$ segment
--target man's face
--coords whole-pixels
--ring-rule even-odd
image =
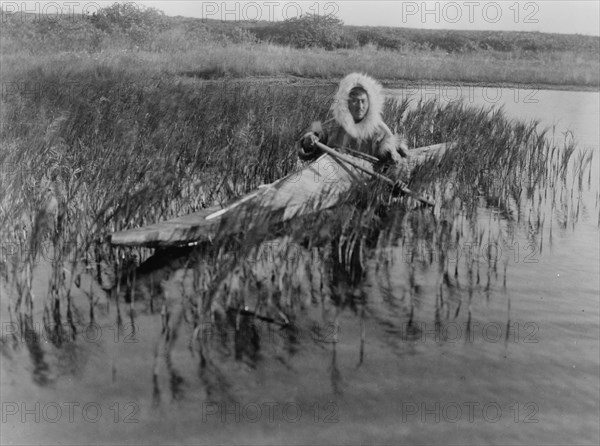
[[[369,106],[369,100],[367,94],[361,92],[361,93],[352,94],[349,98],[348,103],[348,108],[355,122],[359,122],[365,117],[368,112]]]

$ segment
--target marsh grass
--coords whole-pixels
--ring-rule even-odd
[[[17,167],[3,177],[0,192],[2,238],[11,248],[2,259],[4,280],[11,285],[10,313],[31,315],[32,307],[42,305],[45,325],[56,327],[56,346],[78,339],[73,317],[75,307],[86,307],[92,322],[98,299],[89,291],[87,302],[74,303],[71,296],[85,273],[97,278],[117,303],[117,322],[121,324],[123,299],[132,322],[138,312],[160,313],[164,326],[162,343],[156,348],[170,354],[181,324],[188,324],[193,334],[190,343],[199,354],[201,370],[220,369],[215,348],[198,335],[207,321],[237,328],[260,316],[286,327],[287,348],[294,351],[294,326],[301,325],[304,309],[316,304],[334,320],[345,306],[364,316],[369,301],[360,287],[372,267],[384,278],[395,267],[389,248],[424,243],[431,248],[427,256],[410,255],[408,295],[401,298],[412,322],[419,290],[418,268],[429,268],[437,274],[436,323],[466,310],[470,316],[471,300],[476,293],[488,297],[497,282],[506,283],[507,268],[493,256],[464,255],[464,269],[449,261],[448,244],[470,242],[489,246],[509,239],[517,226],[526,224],[541,250],[546,205],[562,210],[563,225],[575,224],[580,214],[579,194],[590,185],[591,152],[578,152],[572,140],[552,141],[536,124],[511,121],[498,109],[472,109],[459,102],[443,106],[435,102],[388,102],[383,119],[418,147],[446,141],[454,142],[454,149],[414,169],[409,187],[435,197],[435,210],[419,208],[410,198],[394,199],[387,185],[377,182],[354,186],[335,209],[271,226],[269,216],[250,210],[245,232],[232,237],[226,226],[210,243],[188,249],[181,267],[189,284],[174,305],[164,296],[163,277],[155,278],[146,295],[138,292],[144,279],[139,266],[153,254],[150,249],[110,247],[106,239],[110,233],[189,213],[208,205],[221,204],[292,172],[297,167],[295,142],[314,119],[325,119],[335,85],[302,89],[279,84],[247,82],[201,81],[94,61],[71,68],[55,61],[17,74],[35,84],[75,86],[75,94],[59,89],[45,94],[8,94],[1,138],[8,148],[0,152],[0,163]],[[46,296],[32,296],[32,278],[43,242],[52,250],[51,273]],[[263,258],[265,242],[284,235],[309,256],[277,254],[271,261]],[[256,358],[256,338],[237,334],[234,341],[236,358]],[[456,291],[459,283],[467,283],[467,302]],[[177,395],[179,378],[171,366],[173,391]],[[388,292],[385,303],[393,308],[397,298]],[[486,217],[480,209],[495,210]],[[251,339],[250,351],[241,345]]]
[[[149,51],[126,51],[120,48],[110,48],[100,53],[66,52],[46,56],[40,55],[34,63],[28,55],[21,53],[3,55],[4,63],[16,66],[38,65],[40,60],[68,60],[83,65],[93,65],[98,62],[136,67],[141,71],[180,74],[208,79],[241,78],[252,76],[265,77],[286,77],[293,76],[302,78],[327,79],[342,77],[349,72],[362,71],[382,80],[401,82],[434,82],[495,84],[499,83],[549,87],[574,86],[596,89],[600,86],[598,75],[598,61],[593,57],[584,58],[571,52],[552,53],[540,58],[513,58],[504,54],[449,54],[431,52],[426,54],[403,54],[392,50],[365,48],[329,51],[317,48],[299,49],[264,43],[257,44],[239,43],[224,45],[216,43],[208,43],[189,50],[160,53]]]

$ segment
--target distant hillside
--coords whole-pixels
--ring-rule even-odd
[[[379,27],[358,27],[351,26],[345,27],[358,41],[360,45],[372,43],[384,48],[399,49],[404,45],[418,49],[444,50],[450,53],[455,52],[484,51],[491,50],[505,52],[512,52],[516,51],[527,52],[553,51],[598,52],[600,48],[600,37],[566,34],[554,34],[535,32],[471,31],[437,30]]]
[[[149,51],[186,51],[208,42],[235,43],[255,43],[266,42],[299,48],[318,47],[330,50],[359,48],[366,46],[402,52],[435,51],[449,53],[467,53],[500,52],[529,57],[548,52],[569,52],[598,55],[600,51],[600,38],[592,36],[520,32],[462,31],[410,29],[405,28],[345,26],[341,21],[333,17],[307,15],[282,22],[227,22],[180,17],[168,17],[158,9],[117,4],[102,9],[96,14],[85,16],[65,16],[53,19],[1,13],[3,23],[0,42],[0,50],[5,53],[24,51],[35,53],[53,51],[83,51],[94,52],[116,47]]]

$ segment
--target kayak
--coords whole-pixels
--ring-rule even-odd
[[[357,180],[365,180],[372,176],[378,176],[372,160],[355,152],[339,154],[328,152],[304,167],[272,183],[264,185],[223,207],[218,205],[193,213],[143,227],[116,232],[110,235],[110,242],[117,246],[132,246],[156,248],[178,247],[211,240],[224,226],[230,234],[242,232],[249,218],[257,215],[268,216],[270,222],[280,222],[334,207],[340,200],[342,194],[348,191]],[[441,154],[450,146],[445,143],[410,150],[407,165],[412,169],[429,157]]]

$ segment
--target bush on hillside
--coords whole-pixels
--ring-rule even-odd
[[[300,17],[296,17],[264,27],[257,27],[253,31],[260,40],[269,40],[274,43],[292,46],[297,48],[320,47],[330,50],[341,47],[342,43],[351,47],[352,45],[352,39],[347,37],[343,37],[344,33],[343,28],[343,22],[339,19],[331,15],[322,16],[311,14],[307,14]]]

